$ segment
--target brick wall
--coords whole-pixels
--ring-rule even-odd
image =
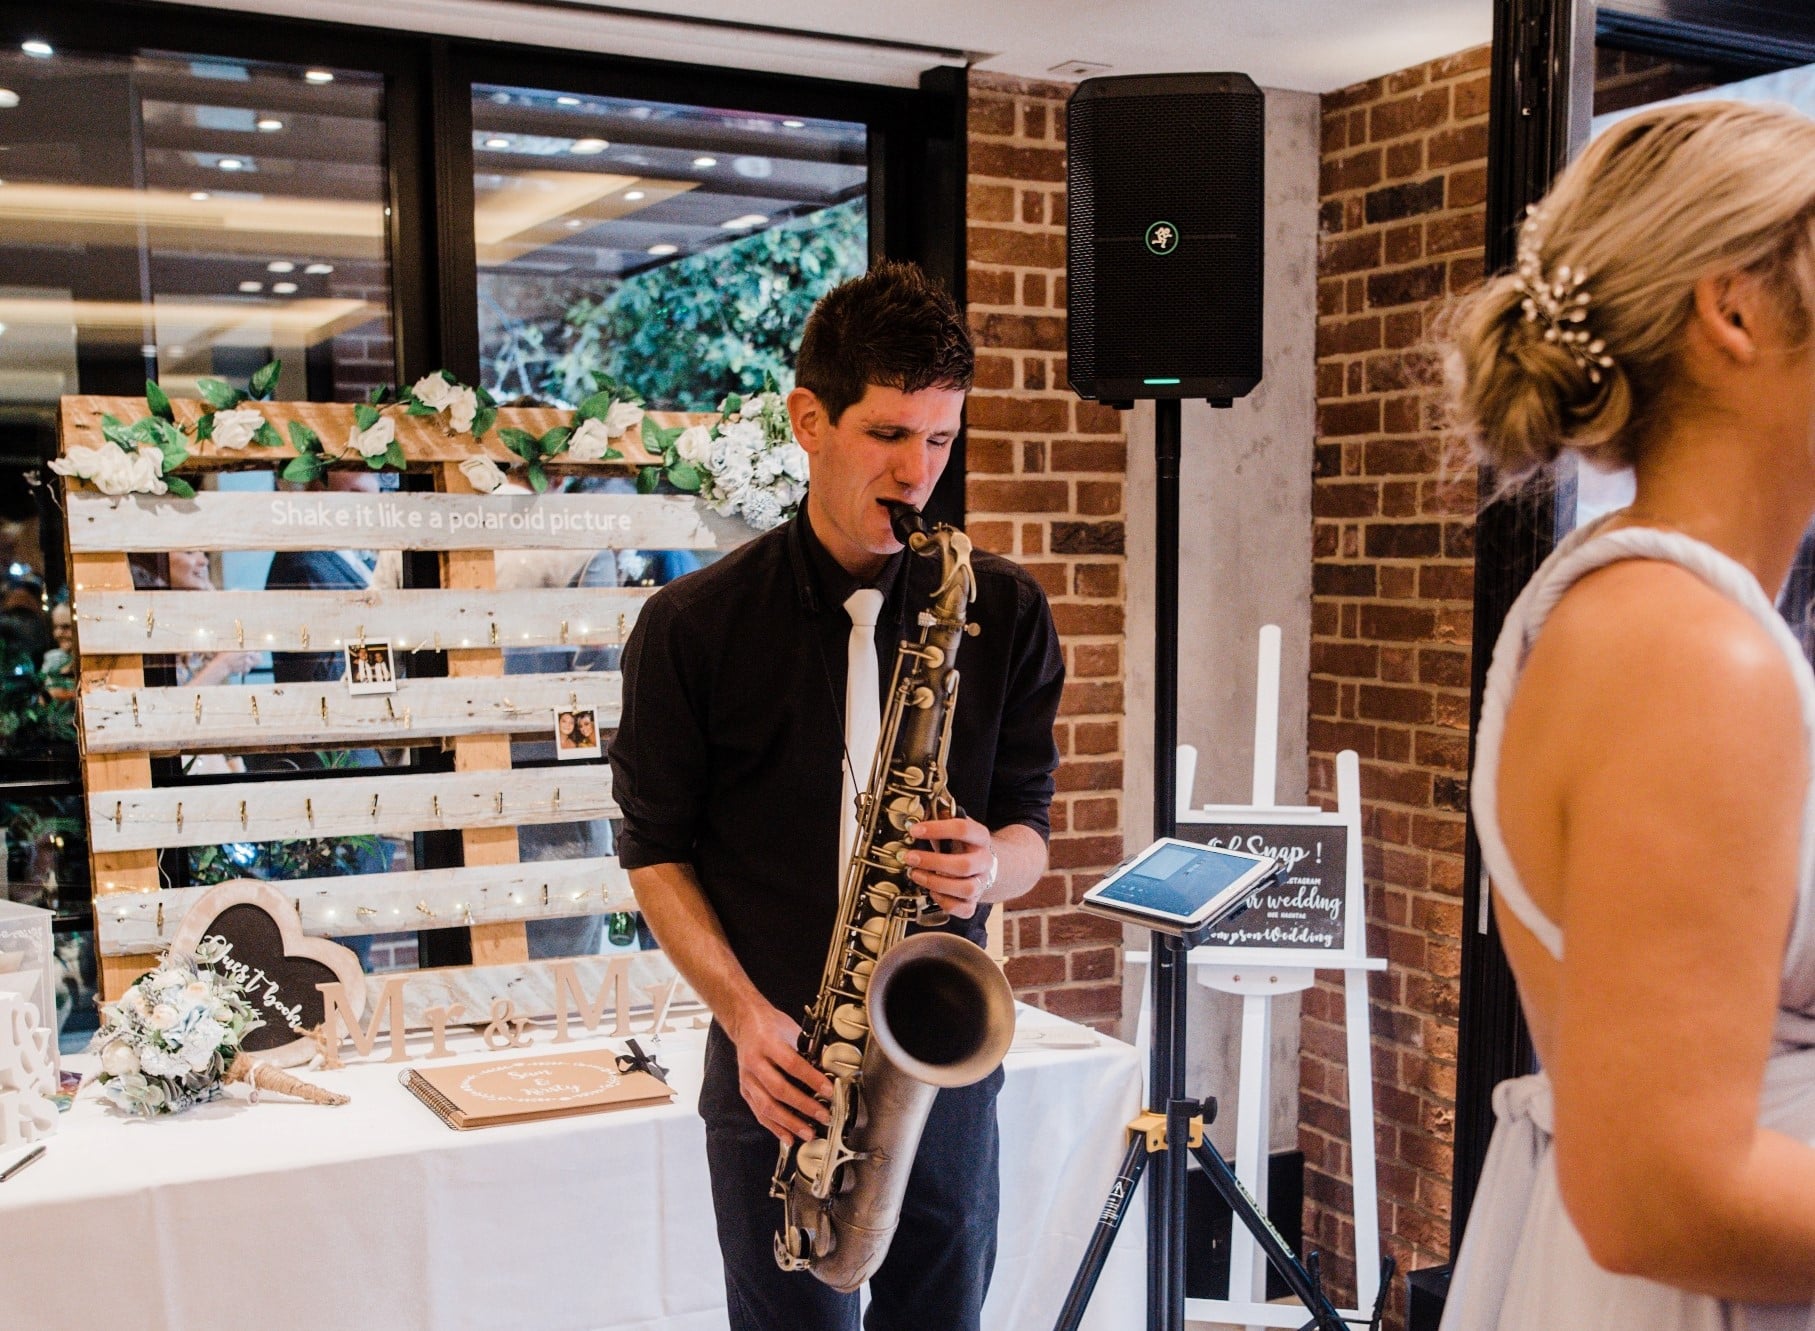
[[[1074,903],[1122,855],[1124,543],[1126,432],[1120,412],[1075,398],[1065,381],[1065,182],[1064,103],[1071,86],[973,74],[970,89],[968,224],[968,307],[978,351],[977,382],[968,406],[968,530],[980,547],[1014,558],[1037,577],[1051,601],[1069,672],[1056,733],[1061,755],[1048,875],[1007,914],[1007,972],[1023,1000],[1109,1031],[1118,1023],[1121,1008],[1119,926],[1079,914]]]
[[[1452,1162],[1473,582],[1473,470],[1446,465],[1432,324],[1449,299],[1478,283],[1483,271],[1489,52],[1483,47],[1329,94],[1323,99],[1317,381],[1319,419],[1314,486],[1314,575],[1309,728],[1312,796],[1334,806],[1334,754],[1351,747],[1361,756],[1370,951],[1392,962],[1370,985],[1383,1246],[1406,1271],[1446,1259]],[[1342,997],[1336,985],[1321,983],[1305,995],[1302,1030],[1300,1143],[1307,1160],[1306,1240],[1339,1258],[1328,1269],[1343,1288],[1353,1291],[1353,1244]]]

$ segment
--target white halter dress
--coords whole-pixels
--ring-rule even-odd
[[[1549,1079],[1541,1073],[1500,1083],[1493,1096],[1497,1122],[1442,1319],[1442,1331],[1815,1331],[1815,1311],[1805,1305],[1739,1305],[1596,1267],[1561,1201],[1552,1150],[1553,1104]],[[1498,907],[1510,911],[1555,959],[1562,959],[1564,941],[1560,927],[1543,915],[1522,886],[1506,849],[1496,815],[1498,768],[1508,706],[1525,660],[1551,610],[1576,581],[1599,568],[1628,559],[1662,560],[1683,566],[1751,613],[1780,646],[1796,680],[1805,727],[1815,760],[1815,678],[1801,649],[1752,574],[1727,556],[1685,535],[1635,526],[1603,532],[1599,523],[1571,534],[1542,566],[1512,608],[1496,646],[1484,693],[1471,797],[1483,859],[1493,881]],[[1804,802],[1798,901],[1781,977],[1780,1008],[1761,1098],[1761,1124],[1805,1141],[1815,1141],[1815,786],[1813,781]]]

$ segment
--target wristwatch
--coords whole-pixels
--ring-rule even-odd
[[[980,877],[980,895],[988,893],[995,886],[999,872],[999,859],[992,850],[989,866],[985,874]]]

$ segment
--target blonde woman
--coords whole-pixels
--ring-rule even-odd
[[[1728,1331],[1810,1327],[1815,1288],[1815,812],[1811,801],[1815,676],[1772,606],[1815,505],[1815,122],[1789,111],[1721,101],[1655,108],[1613,127],[1568,168],[1522,230],[1518,270],[1490,281],[1461,315],[1453,358],[1456,404],[1482,455],[1508,476],[1538,470],[1568,449],[1590,464],[1635,468],[1635,502],[1564,541],[1514,607],[1494,656],[1479,735],[1472,802],[1504,939],[1545,1073],[1497,1088],[1497,1132],[1453,1280],[1444,1331]]]

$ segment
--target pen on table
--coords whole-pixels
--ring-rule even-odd
[[[32,1163],[44,1155],[47,1149],[46,1145],[39,1145],[31,1150],[0,1172],[0,1183],[4,1183],[23,1170]]]

